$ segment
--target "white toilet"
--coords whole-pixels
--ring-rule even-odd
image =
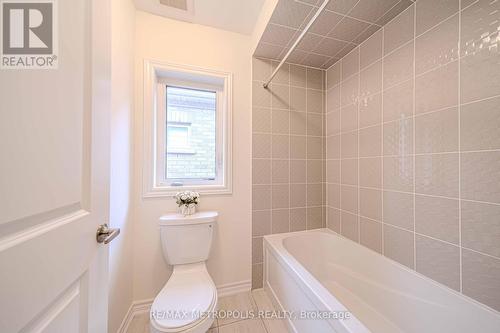
[[[206,333],[214,321],[213,313],[217,310],[217,290],[206,268],[205,263],[209,256],[213,237],[215,224],[218,216],[218,212],[200,212],[193,215],[185,216],[178,214],[170,214],[162,216],[159,221],[162,247],[166,262],[173,266],[173,272],[166,284],[154,300],[150,312],[150,327],[152,333],[180,332],[193,333]]]

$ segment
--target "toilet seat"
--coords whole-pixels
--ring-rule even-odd
[[[150,313],[150,320],[152,332],[206,332],[211,325],[214,319],[213,312],[216,312],[217,300],[217,290],[211,278],[206,269],[205,262],[192,264],[180,265],[174,266],[174,271],[166,284],[154,300]]]

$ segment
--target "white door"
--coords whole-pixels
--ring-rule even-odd
[[[108,191],[110,83],[110,0],[57,0],[59,63],[57,70],[0,70],[0,333],[27,332],[58,332],[63,333],[82,332],[105,333],[107,322],[107,245],[96,243],[96,229],[108,219]]]

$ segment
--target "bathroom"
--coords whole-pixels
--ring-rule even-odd
[[[500,332],[500,1],[489,0],[211,0],[1,0],[2,41],[0,69],[0,126],[2,162],[0,168],[0,332],[228,333],[333,332],[366,333],[419,332]]]

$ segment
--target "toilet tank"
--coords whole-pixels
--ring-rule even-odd
[[[218,216],[217,212],[208,212],[200,212],[187,216],[180,214],[168,214],[161,216],[159,220],[161,242],[164,256],[168,264],[173,265],[187,264],[206,261],[209,256],[212,244],[215,224]]]

